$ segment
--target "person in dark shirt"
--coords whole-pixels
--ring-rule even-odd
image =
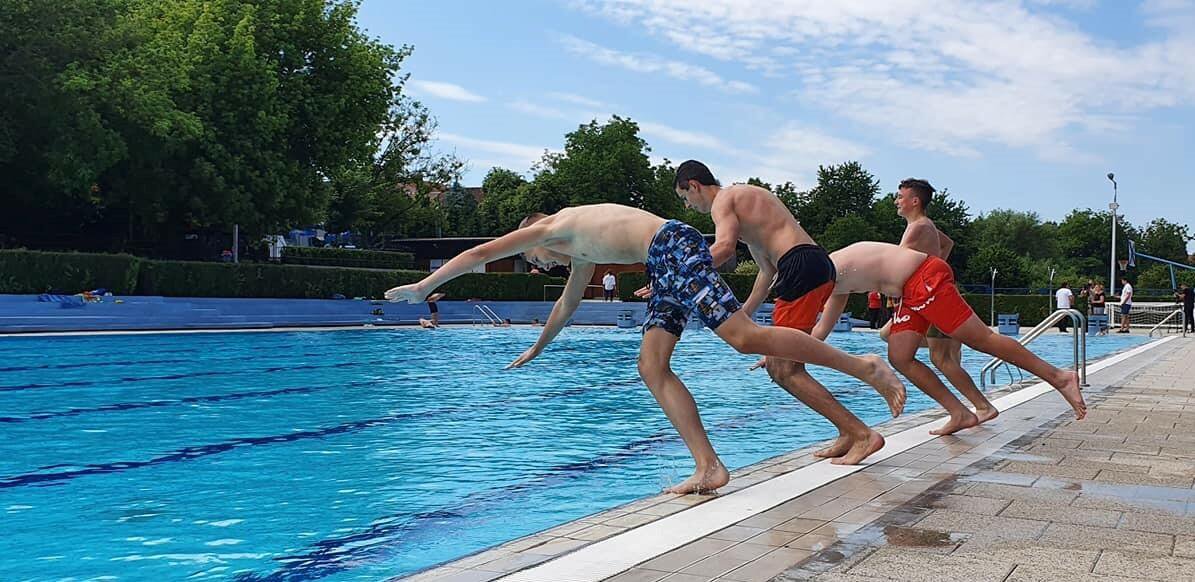
[[[1195,334],[1195,318],[1193,312],[1195,309],[1195,289],[1186,284],[1182,284],[1176,294],[1177,299],[1181,302],[1184,316],[1184,331],[1190,331]]]

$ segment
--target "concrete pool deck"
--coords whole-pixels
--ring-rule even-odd
[[[837,467],[812,457],[815,445],[735,471],[730,485],[715,496],[657,495],[575,521],[406,578],[421,581],[559,581],[679,582],[797,580],[864,582],[875,580],[1062,580],[1195,579],[1195,452],[1191,452],[1195,415],[1190,378],[1195,372],[1195,342],[1172,336],[1089,365],[1088,420],[1075,422],[1062,398],[1044,384],[1008,387],[991,392],[1003,412],[997,420],[954,436],[931,438],[926,433],[943,413],[935,408],[879,426],[890,444],[863,467]]]

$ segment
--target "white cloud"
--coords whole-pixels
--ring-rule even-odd
[[[426,94],[445,99],[457,101],[474,103],[487,101],[485,97],[471,92],[463,87],[452,83],[420,80],[412,80],[410,85],[417,93]]]
[[[438,138],[442,141],[472,152],[481,152],[497,155],[504,163],[513,165],[518,168],[524,168],[529,167],[540,160],[546,148],[513,143],[473,138],[452,133],[439,133]]]
[[[751,84],[743,81],[725,79],[707,68],[692,64],[663,58],[655,55],[639,53],[637,54],[618,51],[575,37],[566,35],[560,38],[561,44],[570,52],[590,59],[601,64],[618,67],[635,72],[644,73],[660,73],[676,79],[695,82],[705,86],[713,87],[728,93],[758,93],[758,88]]]
[[[553,99],[592,109],[606,109],[611,107],[602,101],[570,93],[562,92],[551,92],[546,95]]]
[[[530,115],[547,119],[570,119],[574,117],[562,110],[555,108],[537,104],[524,100],[517,100],[507,105],[513,110]]]
[[[1077,144],[1080,133],[1121,131],[1125,121],[1159,109],[1195,103],[1195,68],[1188,63],[1195,52],[1195,1],[1189,0],[1146,0],[1140,11],[1145,24],[1162,30],[1137,44],[1114,43],[1088,33],[1044,4],[1076,9],[1090,8],[1091,0],[919,0],[810,2],[806,0],[598,0],[582,8],[624,24],[640,26],[681,49],[772,75],[787,75],[793,92],[805,104],[878,131],[901,144],[961,156],[976,156],[987,145],[995,144],[1037,152],[1044,159],[1088,160]],[[598,53],[597,58],[634,70],[648,67],[634,55]]]

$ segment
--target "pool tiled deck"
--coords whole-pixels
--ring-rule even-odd
[[[965,580],[1017,581],[1056,580],[1195,580],[1195,475],[1195,341],[1177,338],[1091,375],[1085,394],[1091,409],[1086,421],[1075,422],[1067,405],[1053,391],[1012,408],[984,426],[952,436],[933,439],[637,565],[607,580],[622,582],[671,582],[824,580],[830,582]],[[496,580],[597,542],[717,498],[709,496],[658,495],[549,530],[406,579],[443,582]],[[810,447],[737,471],[722,497],[816,462]],[[888,437],[942,416],[940,409],[907,416],[879,428]],[[1012,387],[993,393],[996,397],[1017,390]]]

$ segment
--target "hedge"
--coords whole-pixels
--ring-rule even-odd
[[[399,269],[411,269],[414,265],[414,257],[413,253],[352,249],[309,247],[284,247],[282,256],[285,263],[368,268]]]
[[[0,293],[13,294],[38,294],[47,292],[53,289],[71,294],[104,287],[115,294],[131,294],[136,291],[140,259],[130,255],[118,254],[95,254],[68,252],[49,252],[18,250],[0,250]]]
[[[80,253],[53,253],[3,249],[0,253],[0,293],[23,294],[42,293],[54,287],[68,293],[103,287],[119,295],[146,295],[200,297],[291,298],[326,298],[339,294],[349,297],[381,297],[386,290],[397,285],[415,282],[427,276],[426,272],[403,270],[388,271],[346,268],[321,268],[263,263],[224,263],[150,260],[129,256]],[[453,299],[512,300],[542,300],[544,284],[564,284],[564,279],[540,275],[505,273],[468,273],[437,289]]]

